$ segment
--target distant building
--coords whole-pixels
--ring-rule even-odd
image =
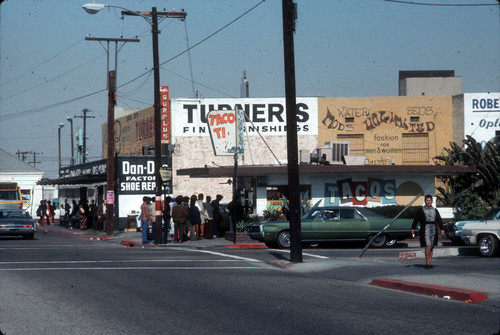
[[[462,77],[455,77],[455,74],[453,70],[426,70],[422,71],[399,71],[399,96],[422,96],[426,95],[435,96],[453,96],[462,94]]]
[[[8,153],[0,148],[0,182],[16,182],[21,189],[23,200],[23,207],[33,216],[35,216],[36,210],[41,199],[53,200],[58,197],[57,190],[52,186],[43,187],[36,184],[42,179],[43,172],[31,166],[15,156]]]

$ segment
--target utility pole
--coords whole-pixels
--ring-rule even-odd
[[[303,261],[302,250],[301,227],[300,185],[299,178],[298,155],[297,122],[296,101],[295,71],[294,62],[294,41],[293,36],[295,28],[296,4],[291,0],[282,0],[283,20],[283,31],[284,53],[286,103],[287,125],[287,143],[289,206],[290,244],[290,254],[291,262],[298,263]]]
[[[83,146],[82,159],[82,163],[85,163],[86,161],[87,152],[86,149],[86,138],[87,140],[86,131],[86,119],[89,118],[95,118],[95,116],[88,116],[87,113],[91,112],[90,110],[85,108],[82,112],[83,112],[83,115],[79,116],[74,116],[74,118],[83,118]]]
[[[162,222],[161,202],[162,188],[162,184],[160,171],[161,167],[161,112],[160,89],[160,68],[159,59],[158,36],[160,32],[158,28],[158,16],[169,18],[176,18],[184,20],[187,14],[184,12],[158,12],[155,6],[153,7],[151,12],[135,12],[127,10],[122,12],[122,15],[131,15],[140,16],[150,23],[152,36],[153,58],[154,90],[154,116],[155,154],[155,198],[155,222]],[[162,225],[157,223],[155,232],[156,238],[154,243],[159,245],[162,234]],[[152,18],[149,20],[149,16]]]
[[[114,70],[115,84],[117,79],[117,61],[118,53],[124,45],[128,42],[140,42],[140,39],[117,38],[107,38],[89,37],[85,37],[85,41],[98,41],[105,50],[107,54],[107,83],[109,87],[109,65],[110,61],[109,60],[109,53],[110,49],[109,42],[115,42],[115,52],[114,63],[115,67]],[[119,42],[123,43],[121,47],[117,47]],[[100,42],[105,42],[107,43],[106,47]],[[116,91],[116,87],[112,90]],[[116,102],[116,96],[115,99]]]
[[[115,76],[115,71],[109,71],[108,78],[108,103],[107,126],[107,192],[106,215],[106,234],[111,237],[114,233],[114,208],[115,196],[114,192],[115,186],[114,179],[115,163],[114,126],[114,111],[116,103],[115,94],[116,87]]]
[[[33,165],[36,169],[36,164],[39,163],[41,163],[41,161],[37,161],[36,156],[38,154],[43,154],[43,152],[39,153],[35,152],[29,152],[33,154],[33,162],[28,162],[28,164],[33,164]]]

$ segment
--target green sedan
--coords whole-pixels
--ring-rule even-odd
[[[306,243],[314,243],[340,241],[369,241],[391,221],[391,219],[380,216],[364,208],[346,207],[315,207],[308,211],[301,219],[301,231],[302,241]],[[268,222],[258,222],[250,223],[247,227],[247,233],[251,238],[264,242],[269,247],[290,248],[290,230],[288,221],[270,221]],[[372,246],[377,247],[388,246],[392,246],[399,240],[403,240],[411,237],[410,231],[412,222],[412,219],[397,219],[381,234],[372,242]]]

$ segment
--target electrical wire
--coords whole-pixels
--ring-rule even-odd
[[[57,107],[73,102],[107,91],[107,88],[105,88],[100,90],[81,96],[50,105],[19,112],[8,114],[0,115],[0,120],[4,119],[5,120],[10,119],[21,116],[41,112],[47,109]],[[222,27],[206,37],[187,49],[172,57],[164,62],[160,64],[160,66],[165,64],[179,57],[185,53],[198,46],[205,42],[237,21],[249,13],[262,4],[266,0],[262,0],[262,1],[249,9]],[[153,70],[152,68],[136,77],[116,87],[118,88],[125,86],[137,80],[142,77],[150,74]],[[210,87],[204,86],[208,89]],[[216,92],[218,90],[212,89]],[[224,93],[227,97],[229,95]],[[42,63],[45,64],[47,61]],[[57,56],[51,57],[53,58]],[[31,71],[27,71],[28,73]]]
[[[451,4],[437,3],[433,3],[415,2],[411,1],[395,0],[382,0],[386,2],[391,2],[409,5],[413,5],[432,6],[438,6],[459,7],[463,7],[484,6],[499,6],[500,4],[489,4],[456,4],[449,3]]]
[[[56,58],[75,46],[79,43],[83,41],[80,39],[74,43],[57,54],[50,58],[37,65],[31,69],[26,71],[23,73],[14,77],[14,78],[8,81],[1,85],[0,86],[1,87],[2,87],[18,79],[19,79],[28,74],[31,73],[38,68]]]

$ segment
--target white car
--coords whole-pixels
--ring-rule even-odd
[[[466,223],[462,229],[461,237],[467,245],[476,245],[479,247],[479,251],[483,256],[490,257],[498,253],[500,246],[500,207],[492,210],[484,220]]]

